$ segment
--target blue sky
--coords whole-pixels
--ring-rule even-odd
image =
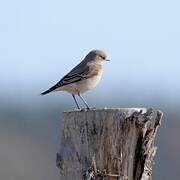
[[[179,75],[180,59],[180,25],[179,20],[180,14],[179,7],[180,3],[177,1],[97,1],[84,1],[80,0],[74,1],[61,1],[57,0],[49,1],[37,1],[33,0],[29,1],[16,1],[9,0],[0,2],[0,57],[1,67],[0,76],[2,96],[6,94],[10,97],[25,94],[38,93],[47,88],[57,81],[75,65],[91,50],[96,48],[103,49],[108,55],[111,62],[106,65],[104,77],[96,92],[100,93],[102,88],[107,90],[112,93],[121,90],[125,93],[139,92],[154,91],[165,96],[177,96],[180,89]],[[128,89],[133,89],[133,91],[128,92]]]

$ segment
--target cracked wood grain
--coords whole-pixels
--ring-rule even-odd
[[[154,143],[158,127],[160,126],[162,117],[162,112],[156,110],[143,108],[105,108],[103,109],[95,109],[76,111],[63,112],[63,118],[61,122],[60,137],[60,148],[57,154],[56,164],[59,169],[61,180],[121,180],[152,180],[152,165],[156,150]]]

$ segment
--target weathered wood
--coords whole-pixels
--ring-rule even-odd
[[[156,151],[156,147],[154,146],[154,142],[158,127],[160,126],[162,115],[160,111],[142,108],[112,109],[103,109],[96,109],[77,111],[65,112],[61,124],[60,150],[58,151],[56,163],[60,171],[60,180],[89,180],[93,179],[100,180],[143,180],[151,180],[152,176],[152,167],[153,161]]]

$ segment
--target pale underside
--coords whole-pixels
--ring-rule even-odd
[[[60,87],[54,90],[57,91],[65,91],[70,93],[73,94],[83,93],[89,90],[94,88],[99,82],[101,80],[102,74],[103,71],[101,70],[98,72],[99,73],[87,79],[84,79],[80,81],[66,85]]]

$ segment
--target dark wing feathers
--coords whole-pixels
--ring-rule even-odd
[[[81,63],[74,68],[66,75],[56,84],[46,91],[40,94],[43,95],[44,95],[51,92],[60,87],[66,85],[77,82],[81,80],[86,78],[86,74],[87,75],[89,71],[89,67],[83,64],[83,60]],[[84,70],[83,68],[84,66]]]

